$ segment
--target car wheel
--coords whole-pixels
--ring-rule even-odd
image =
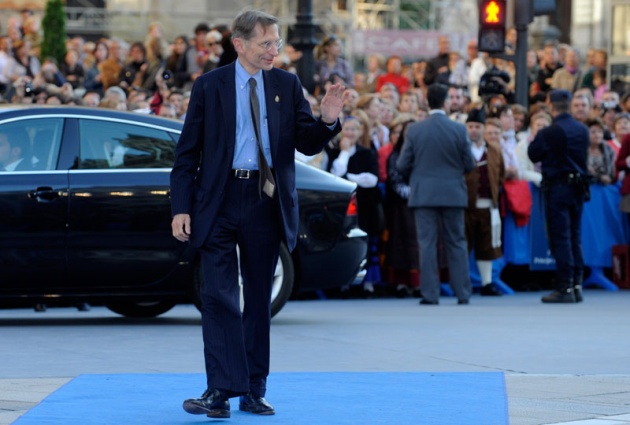
[[[175,303],[166,301],[144,302],[119,301],[113,302],[106,305],[107,308],[116,313],[126,317],[137,318],[149,318],[158,316],[172,309],[177,304]]]
[[[292,258],[285,244],[281,244],[278,263],[275,270],[271,296],[271,317],[275,316],[284,306],[289,298],[293,290],[295,275],[294,267]],[[195,267],[193,286],[193,301],[197,308],[201,311],[201,304],[200,291],[202,279],[201,266],[199,261],[197,261]],[[241,288],[241,310],[243,307],[242,284],[242,279],[239,272],[239,284]]]
[[[271,298],[271,317],[275,316],[284,306],[288,300],[293,290],[295,275],[293,260],[286,246],[282,243],[280,250],[279,260],[274,275]]]

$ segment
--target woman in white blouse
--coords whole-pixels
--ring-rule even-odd
[[[552,120],[551,116],[544,111],[539,111],[530,118],[530,131],[524,132],[516,147],[516,155],[518,160],[520,177],[522,179],[533,183],[538,187],[540,186],[542,179],[542,175],[539,166],[531,162],[527,154],[528,146],[535,137],[538,131],[550,125]]]
[[[363,284],[364,295],[370,297],[374,292],[374,283],[381,283],[379,258],[378,251],[379,241],[384,225],[384,218],[381,192],[377,186],[378,180],[378,169],[377,152],[372,147],[372,143],[369,133],[369,121],[364,111],[356,110],[350,116],[346,117],[343,123],[339,147],[340,151],[338,157],[332,162],[331,173],[356,183],[358,187],[356,192],[359,227],[367,233],[369,238],[369,244],[367,260],[367,271]]]

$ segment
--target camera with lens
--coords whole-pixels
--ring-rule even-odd
[[[168,81],[171,77],[171,72],[169,70],[165,70],[162,75],[162,77],[164,81]]]
[[[34,88],[32,83],[30,82],[26,82],[24,88],[24,96],[27,97],[33,96]]]

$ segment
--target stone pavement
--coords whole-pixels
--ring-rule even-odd
[[[501,371],[505,373],[511,425],[630,425],[630,337],[628,333],[630,312],[630,291],[612,292],[589,290],[582,305],[542,305],[539,300],[542,293],[524,293],[496,298],[474,296],[470,306],[457,306],[453,298],[441,298],[439,306],[418,306],[415,299],[292,301],[272,322],[272,371],[326,370],[377,371]],[[0,376],[0,425],[7,425],[76,375],[54,376],[44,374],[45,378]],[[164,323],[197,313],[186,306],[180,306],[165,315]],[[0,311],[0,338],[6,323],[2,321],[11,311]],[[105,315],[106,311],[95,308],[88,315]],[[79,373],[96,373],[87,366]],[[165,365],[163,372],[174,371]]]

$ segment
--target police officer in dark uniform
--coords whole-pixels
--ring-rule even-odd
[[[572,303],[582,301],[583,259],[580,234],[583,203],[589,196],[588,188],[587,157],[589,142],[589,132],[586,126],[573,118],[569,113],[571,94],[565,90],[552,90],[549,94],[547,100],[553,119],[552,125],[538,132],[528,149],[528,155],[533,162],[541,162],[543,178],[542,187],[546,209],[547,230],[551,252],[556,261],[556,276],[555,291],[541,298],[543,303]]]

